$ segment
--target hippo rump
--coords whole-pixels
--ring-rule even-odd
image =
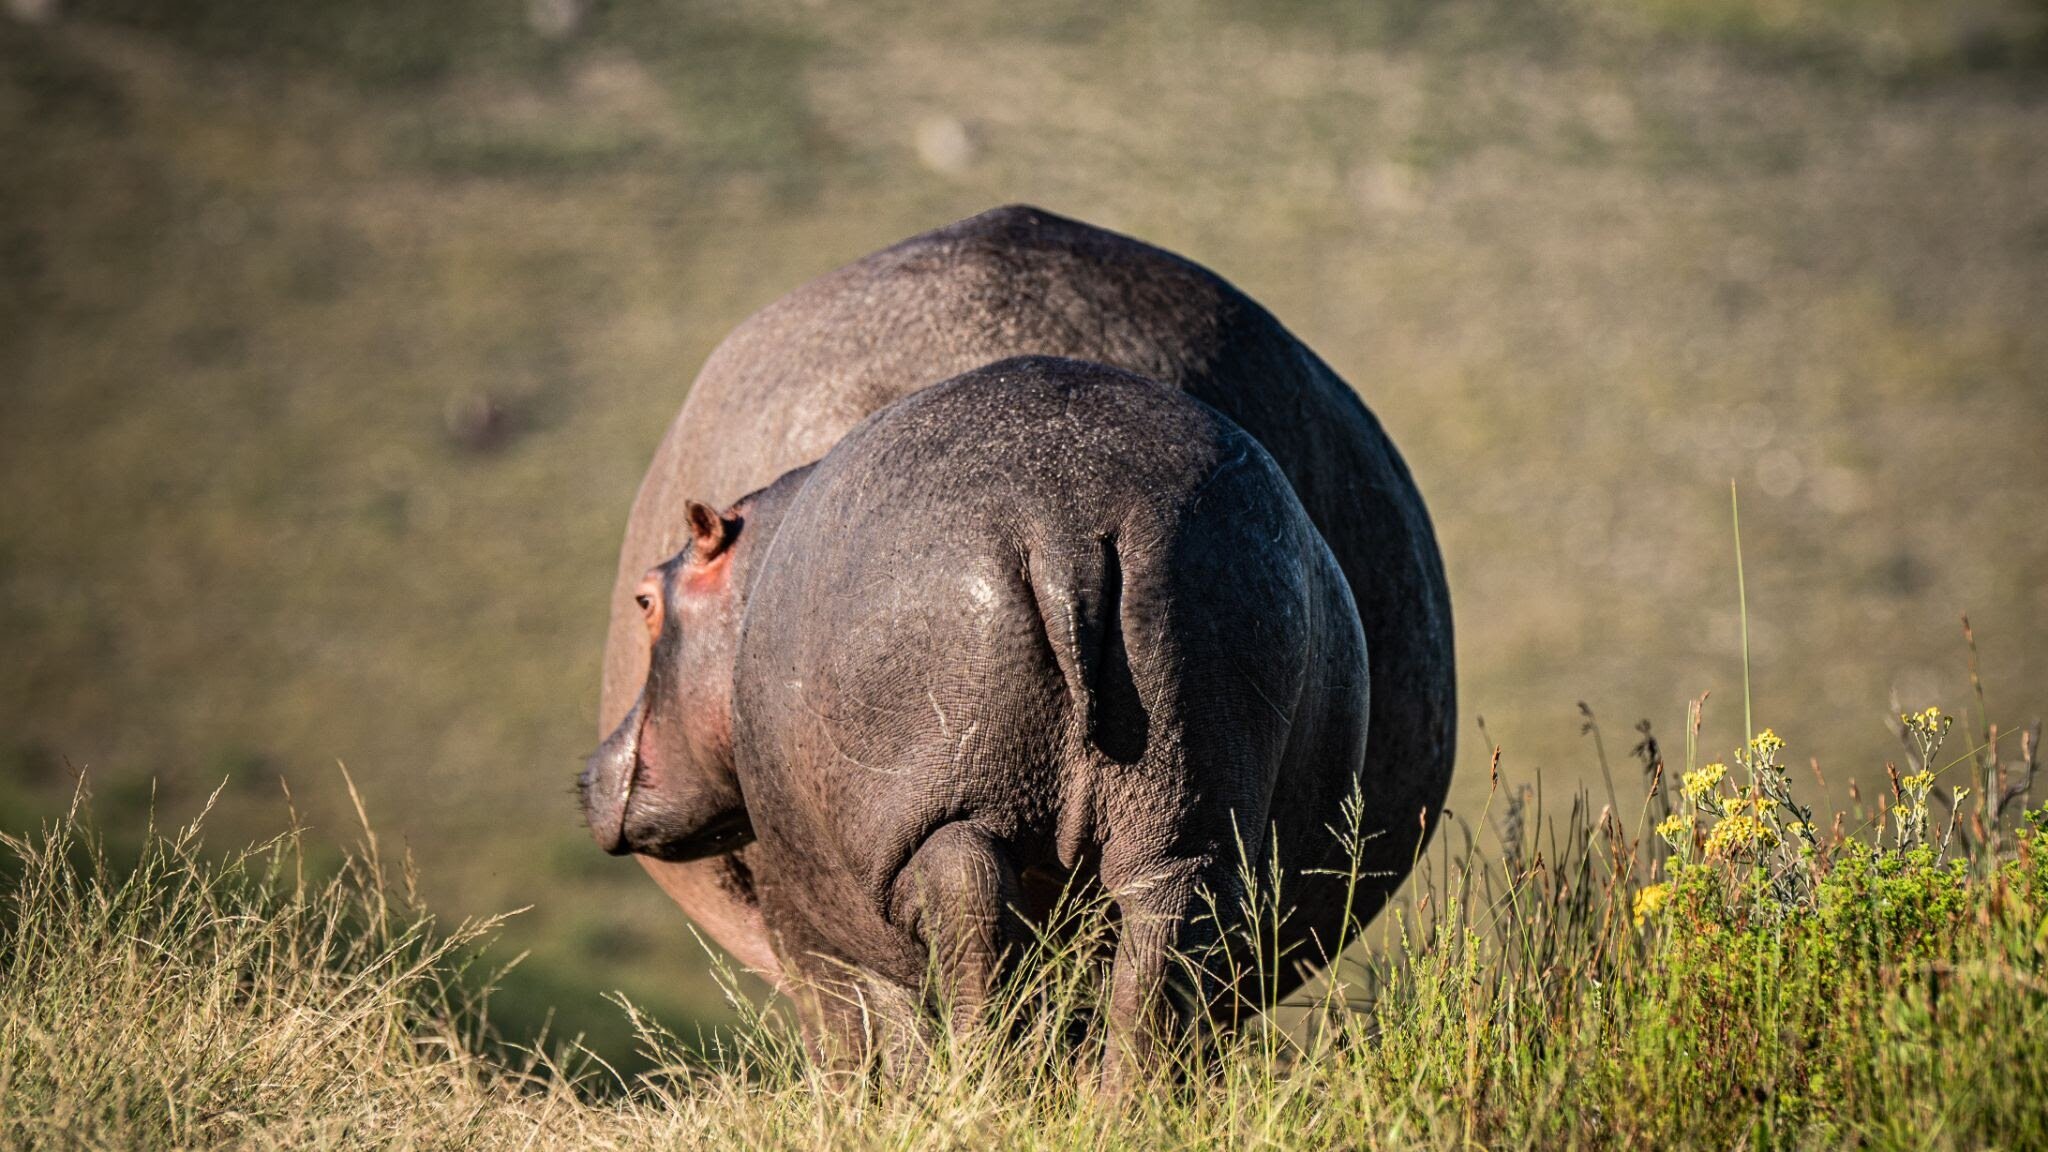
[[[801,286],[739,325],[709,357],[641,483],[622,547],[604,669],[600,734],[615,730],[642,690],[650,645],[635,594],[646,571],[690,542],[689,500],[725,505],[822,456],[864,417],[927,386],[1012,355],[1051,355],[1106,364],[1185,390],[1250,434],[1275,461],[1348,580],[1367,641],[1373,693],[1363,782],[1368,840],[1358,911],[1370,917],[1406,874],[1440,810],[1451,770],[1455,711],[1451,615],[1441,561],[1425,506],[1395,448],[1351,388],[1265,310],[1210,271],[1157,248],[1029,207],[994,210],[897,244]],[[762,917],[763,847],[757,843],[683,862],[640,856],[641,863],[688,915],[742,963],[778,982],[781,970]]]
[[[1185,392],[1091,362],[1034,357],[1005,360],[920,391],[861,422],[825,456],[721,512],[693,505],[689,543],[640,589],[654,657],[639,701],[591,762],[584,784],[591,825],[607,848],[674,862],[710,857],[752,839],[758,905],[775,954],[801,989],[811,1031],[833,1053],[861,1054],[875,1025],[924,1000],[973,1014],[1009,959],[1024,952],[1071,876],[1099,882],[1118,913],[1111,982],[1109,1081],[1172,1020],[1243,1002],[1222,974],[1261,972],[1254,956],[1207,964],[1208,979],[1184,980],[1177,960],[1250,939],[1244,910],[1274,906],[1273,876],[1293,906],[1269,947],[1320,960],[1339,935],[1346,904],[1322,875],[1345,873],[1344,802],[1361,787],[1368,719],[1367,643],[1347,580],[1277,464],[1246,432]]]

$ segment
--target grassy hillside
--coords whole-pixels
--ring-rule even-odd
[[[1985,809],[1949,779],[1973,779],[1981,758],[1945,745],[1950,721],[1932,709],[1907,717],[1921,751],[1877,815],[1844,836],[1786,800],[1785,744],[1766,729],[1726,764],[1645,758],[1655,827],[1626,827],[1580,798],[1561,822],[1495,786],[1504,829],[1496,851],[1445,850],[1417,895],[1369,936],[1375,947],[1288,1026],[1259,1025],[1182,1056],[1157,1080],[1112,1103],[1097,1095],[1102,920],[1079,908],[1077,944],[1045,947],[981,1027],[934,1031],[915,1073],[824,1073],[804,1064],[785,1028],[752,1011],[708,1050],[693,1051],[629,1008],[652,1072],[627,1078],[562,1047],[509,1051],[493,1045],[473,944],[491,925],[437,926],[371,837],[330,882],[306,878],[303,837],[288,836],[214,864],[199,851],[198,826],[148,839],[133,870],[111,865],[89,824],[74,814],[30,838],[10,840],[9,916],[0,932],[0,1144],[10,1147],[849,1148],[1158,1148],[2023,1148],[2048,1136],[2048,813]]]
[[[89,768],[107,835],[133,852],[148,805],[181,820],[226,779],[214,825],[233,842],[283,825],[282,775],[320,844],[353,821],[334,761],[352,766],[375,824],[420,858],[424,900],[451,918],[531,905],[504,933],[528,958],[498,1000],[507,1032],[592,1030],[608,1057],[633,1059],[604,989],[623,988],[666,1021],[730,1020],[681,922],[633,866],[598,856],[578,826],[566,785],[590,743],[610,569],[634,483],[706,351],[740,317],[808,277],[913,231],[1017,199],[1134,232],[1208,263],[1267,303],[1357,385],[1404,448],[1439,522],[1459,621],[1467,742],[1455,810],[1480,810],[1488,743],[1564,782],[1592,763],[1575,702],[1675,733],[1688,697],[1736,690],[1738,635],[1724,512],[1728,479],[1743,482],[1758,710],[1807,718],[1836,803],[1898,756],[1886,711],[1969,702],[1955,614],[1972,612],[1996,723],[2011,731],[2048,686],[2048,454],[2047,10],[2031,0],[1683,0],[1334,4],[1167,0],[1109,13],[1098,5],[713,3],[12,0],[0,31],[0,828],[24,829],[65,807],[75,771]],[[1741,740],[1722,708],[1714,746]]]

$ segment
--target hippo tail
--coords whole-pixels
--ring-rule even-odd
[[[1027,561],[1027,574],[1052,653],[1068,687],[1075,721],[1083,738],[1117,761],[1134,761],[1143,750],[1145,725],[1125,646],[1121,616],[1123,575],[1118,537],[1111,532],[1077,548],[1033,548]]]

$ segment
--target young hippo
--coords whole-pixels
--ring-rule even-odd
[[[752,842],[761,914],[782,971],[825,993],[804,1000],[811,1033],[838,1054],[861,1055],[874,1003],[914,1003],[921,988],[972,1014],[1065,883],[1100,884],[1118,910],[1106,1079],[1114,1086],[1171,1023],[1275,987],[1184,986],[1174,954],[1197,955],[1234,938],[1248,874],[1268,883],[1276,859],[1289,914],[1276,942],[1290,964],[1322,962],[1346,915],[1337,834],[1346,798],[1361,788],[1369,702],[1365,639],[1347,581],[1274,460],[1239,427],[1186,393],[1096,363],[1033,356],[1003,361],[924,389],[869,416],[824,457],[722,511],[689,505],[690,545],[649,574],[639,593],[655,647],[639,702],[591,761],[583,781],[591,828],[607,850],[689,861]]]

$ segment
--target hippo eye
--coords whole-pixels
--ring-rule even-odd
[[[635,589],[633,600],[643,613],[647,626],[651,633],[658,629],[661,612],[660,586],[657,572],[650,572]]]

